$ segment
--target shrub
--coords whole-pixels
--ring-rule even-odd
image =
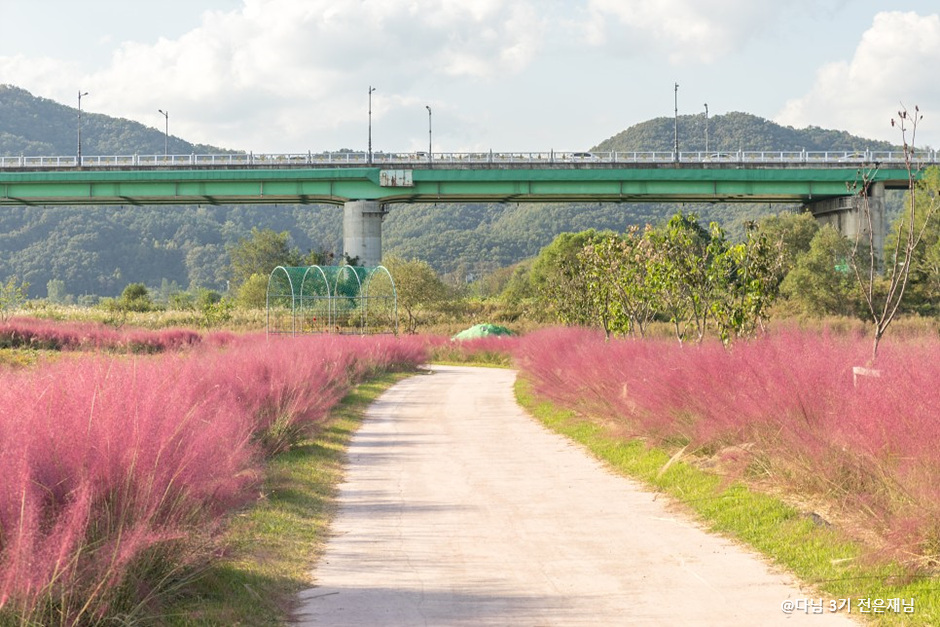
[[[124,311],[128,311],[143,312],[150,311],[154,305],[149,291],[143,283],[131,283],[126,286],[122,293],[120,298],[116,301],[118,308]]]

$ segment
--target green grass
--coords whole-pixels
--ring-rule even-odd
[[[19,369],[32,367],[45,356],[47,352],[34,349],[12,348],[0,348],[0,368]]]
[[[578,442],[617,471],[641,481],[652,489],[666,494],[689,510],[708,528],[752,547],[814,588],[815,592],[807,591],[803,598],[834,600],[852,598],[854,608],[856,599],[914,599],[915,613],[858,614],[853,608],[852,616],[857,619],[868,618],[875,624],[940,625],[940,584],[936,577],[915,578],[899,566],[867,559],[866,549],[835,529],[817,524],[808,516],[777,498],[701,470],[680,460],[670,463],[671,455],[638,439],[627,440],[610,435],[603,426],[573,412],[556,407],[535,397],[521,376],[516,383],[516,396],[522,406],[549,428]]]
[[[386,389],[410,373],[386,374],[359,386],[335,409],[317,437],[276,457],[268,467],[261,501],[232,519],[224,535],[222,558],[211,565],[157,620],[158,624],[178,626],[259,626],[284,624],[294,606],[297,593],[311,586],[310,572],[325,546],[326,532],[335,510],[335,495],[342,476],[347,443],[360,425],[366,409]]]
[[[508,368],[512,366],[512,358],[510,354],[502,351],[480,350],[469,351],[458,343],[453,343],[431,348],[430,361],[435,364],[446,365],[469,366]]]

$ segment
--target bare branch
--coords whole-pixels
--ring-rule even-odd
[[[911,265],[915,250],[922,240],[930,218],[937,205],[931,203],[921,227],[916,226],[917,210],[917,181],[920,165],[915,162],[915,142],[918,123],[923,118],[916,105],[912,116],[902,102],[896,118],[891,119],[892,127],[899,128],[901,133],[905,168],[907,172],[909,193],[908,214],[898,225],[892,258],[884,260],[885,266],[883,272],[878,272],[878,260],[875,249],[875,239],[869,195],[875,173],[874,169],[861,174],[861,189],[859,193],[859,210],[864,212],[868,227],[869,253],[867,276],[863,276],[858,257],[860,233],[856,232],[856,241],[853,250],[853,267],[875,327],[871,364],[875,361],[881,339],[898,312],[909,282]],[[877,295],[876,285],[880,280],[884,282],[885,288],[883,298]]]

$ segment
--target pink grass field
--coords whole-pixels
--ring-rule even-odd
[[[605,340],[601,334],[575,329],[552,329],[524,336],[515,352],[517,364],[538,395],[581,412],[614,421],[621,432],[676,450],[685,445],[689,458],[721,460],[723,468],[736,468],[732,474],[781,487],[800,500],[829,504],[831,513],[857,522],[879,533],[892,557],[907,559],[914,565],[935,567],[940,555],[940,343],[934,336],[884,342],[877,366],[880,376],[853,381],[853,367],[864,365],[870,354],[870,337],[784,330],[727,349],[717,342],[681,346],[673,341]]]
[[[166,587],[209,556],[212,539],[226,515],[256,498],[265,458],[310,433],[351,386],[374,372],[413,368],[427,358],[423,342],[416,339],[331,337],[281,338],[230,337],[225,346],[150,357],[79,356],[27,370],[0,373],[0,583],[0,624],[88,624],[144,612]]]
[[[156,331],[137,329],[118,330],[103,324],[88,322],[66,322],[18,317],[0,323],[0,348],[25,348],[76,351],[103,350],[114,352],[152,353],[183,349],[198,345],[207,339],[216,345],[223,343],[231,336],[227,332],[204,335],[189,329],[168,329]]]

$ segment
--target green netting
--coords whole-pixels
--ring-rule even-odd
[[[267,332],[282,333],[293,333],[297,332],[296,326],[297,318],[296,314],[300,307],[301,288],[306,268],[277,266],[269,277],[267,292]]]
[[[379,329],[388,329],[397,335],[398,329],[397,291],[392,277],[388,270],[382,266],[378,266],[366,275],[362,283],[361,296],[366,316],[363,321],[366,328]]]
[[[397,294],[392,277],[385,267],[325,266],[293,267],[278,266],[270,274],[267,292],[267,333],[317,333],[328,332],[370,334],[375,333],[398,333]]]
[[[306,269],[300,290],[301,298],[301,318],[300,333],[319,333],[328,331],[330,327],[331,293],[327,276],[319,266],[311,266]]]

